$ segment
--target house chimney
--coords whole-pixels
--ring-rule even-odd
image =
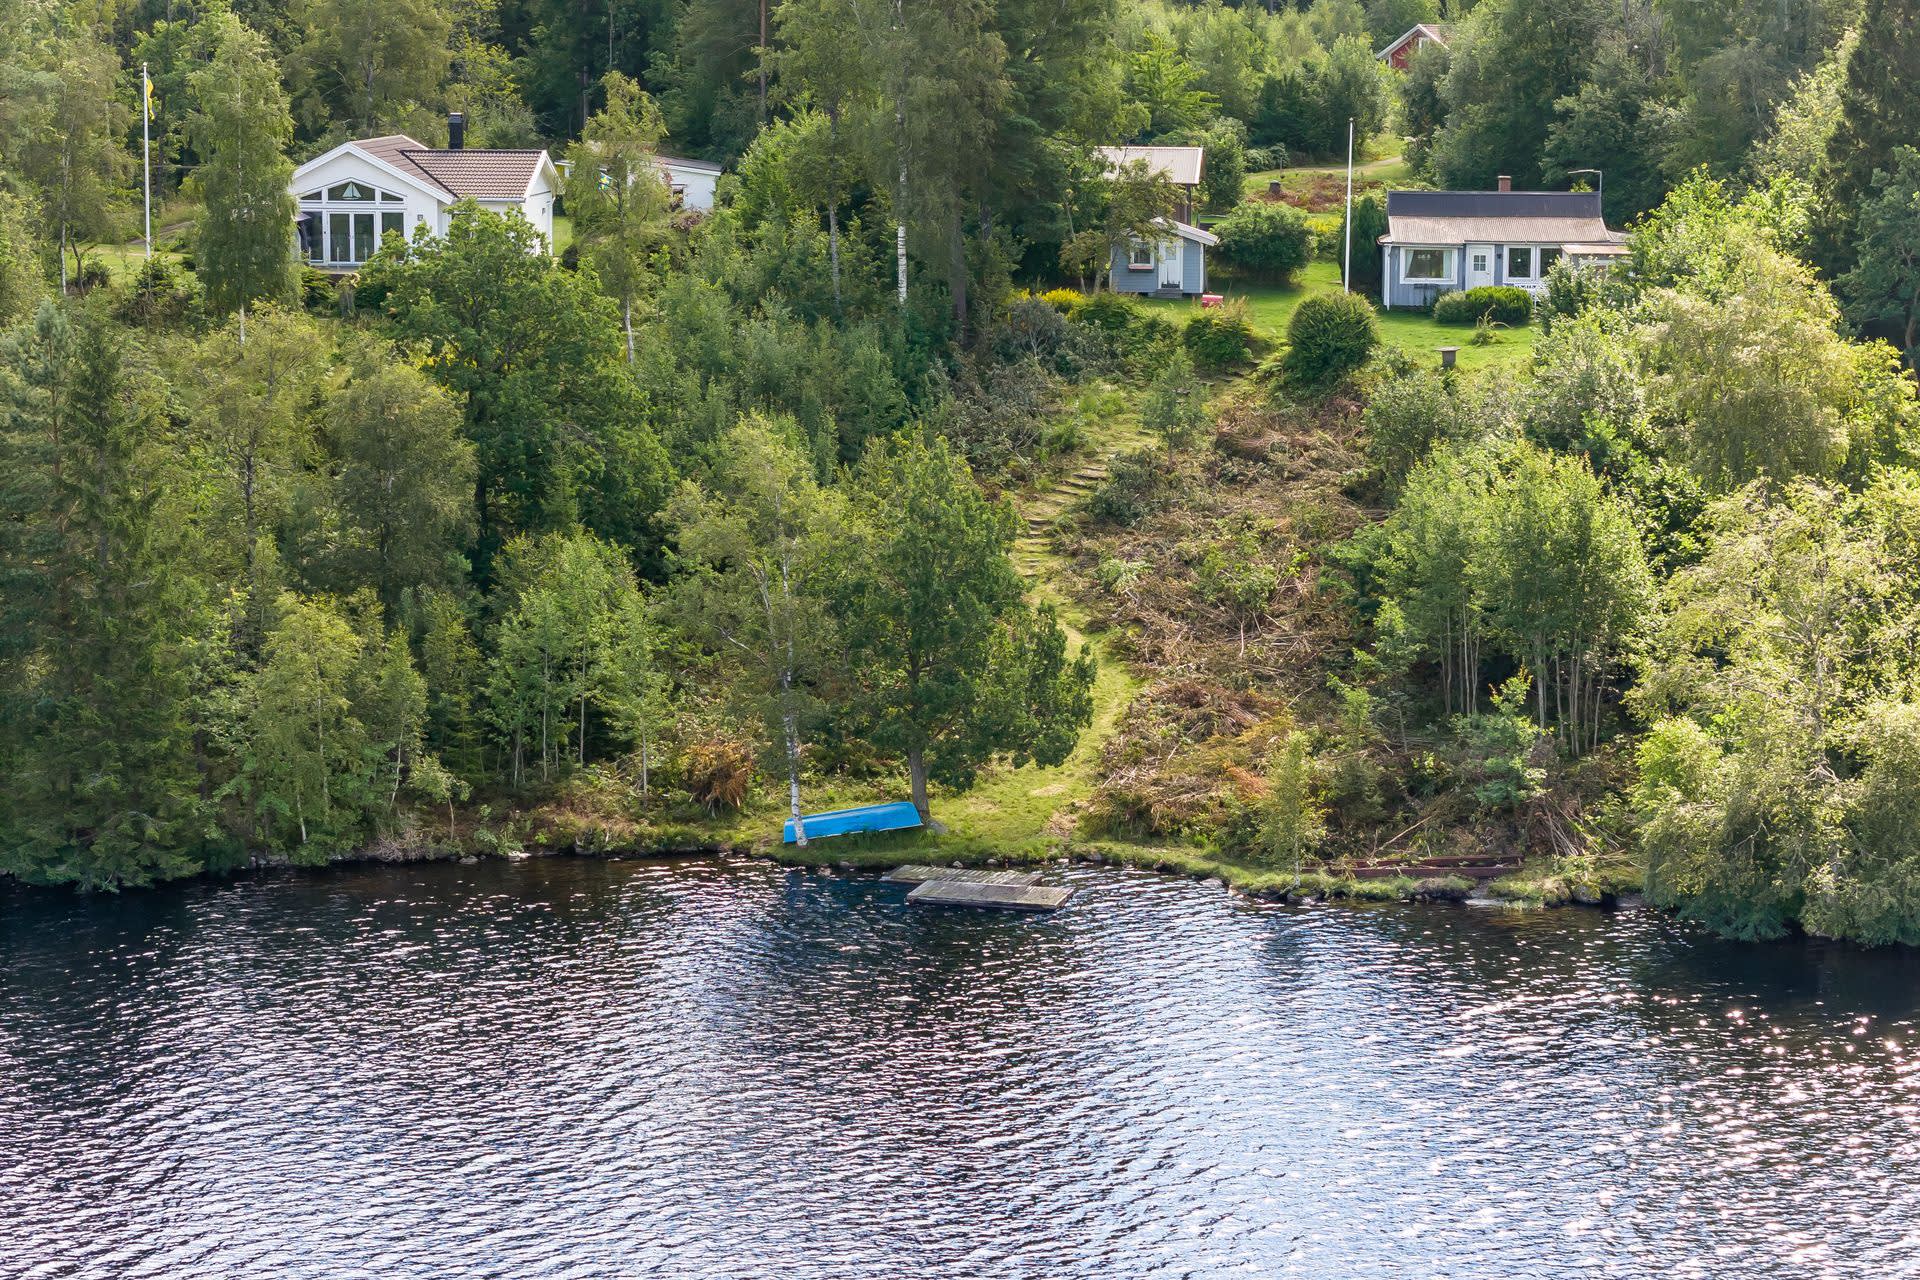
[[[1499,192],[1508,193],[1512,191],[1512,181],[1510,175],[1502,174],[1497,177],[1497,188]]]
[[[463,112],[453,111],[448,114],[448,149],[453,150],[462,150],[464,143],[465,116]]]

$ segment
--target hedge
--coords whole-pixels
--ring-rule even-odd
[[[1532,296],[1526,290],[1509,286],[1484,286],[1465,291],[1453,291],[1441,295],[1434,303],[1433,316],[1438,323],[1465,325],[1478,324],[1484,317],[1505,325],[1525,324],[1531,319],[1533,304]]]

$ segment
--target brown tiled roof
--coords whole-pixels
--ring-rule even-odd
[[[539,150],[433,149],[404,134],[355,141],[355,147],[457,198],[498,199],[517,199],[525,195],[545,153]]]

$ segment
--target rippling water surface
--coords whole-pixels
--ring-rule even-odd
[[[89,900],[21,893],[0,897],[0,1276],[225,1277],[1205,1277],[1920,1276],[1920,962],[1907,952],[1718,943],[1646,913],[1518,912],[1440,907],[1253,908],[1203,885],[1107,871],[1071,872],[1081,897],[1052,919],[905,907],[902,888],[740,862],[666,864],[571,860],[295,874]]]

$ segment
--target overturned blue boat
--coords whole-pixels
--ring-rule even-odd
[[[805,815],[801,818],[808,841],[844,834],[893,831],[920,827],[923,823],[917,809],[911,802],[891,802]],[[784,825],[783,843],[795,843],[794,820],[788,819]]]

